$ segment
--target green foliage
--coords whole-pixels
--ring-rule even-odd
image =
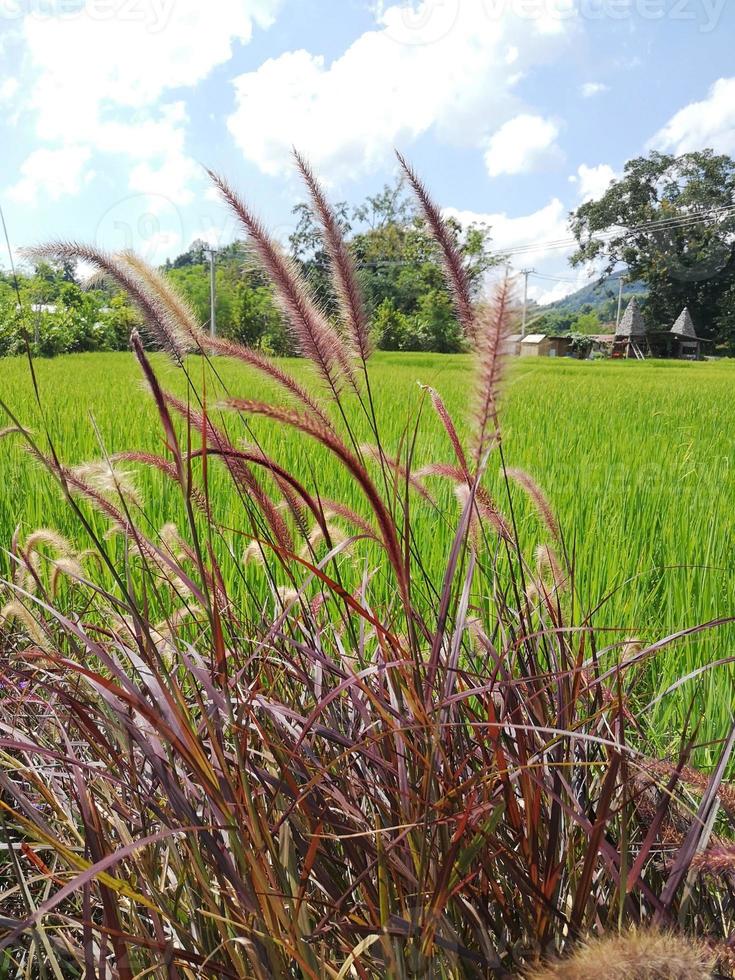
[[[589,311],[578,315],[571,325],[571,333],[590,335],[600,334],[602,331],[602,325],[599,315],[593,311]]]
[[[532,322],[534,332],[550,334],[550,335],[573,334],[595,335],[605,333],[606,323],[601,319],[599,311],[588,305],[577,311],[565,309],[550,309],[544,312]]]
[[[236,287],[234,306],[234,320],[231,332],[232,338],[251,347],[258,347],[265,352],[276,355],[285,355],[293,352],[293,344],[282,316],[275,303],[271,289],[263,284],[254,286],[242,281]]]
[[[375,336],[379,347],[388,350],[454,352],[463,349],[443,276],[436,244],[425,222],[404,190],[402,183],[398,182],[351,209],[343,202],[335,207],[337,219],[356,259],[368,308],[373,313]],[[309,207],[301,203],[294,210],[298,217],[297,229],[290,239],[293,255],[301,265],[318,297],[330,311],[334,308],[334,297],[331,291],[328,256],[323,246],[316,221]],[[449,221],[450,229],[467,266],[472,290],[479,294],[486,272],[501,261],[501,257],[490,253],[489,229],[481,225],[464,229],[455,221]]]
[[[379,348],[388,351],[418,351],[422,349],[421,343],[411,318],[397,309],[393,300],[389,298],[385,298],[377,309],[374,320],[374,327]]]
[[[379,348],[390,351],[420,351],[442,353],[458,353],[464,349],[465,343],[455,317],[451,301],[444,289],[431,289],[417,300],[415,313],[407,314],[398,309],[395,299],[385,297],[375,313],[375,332]]]
[[[31,352],[39,356],[50,357],[68,353],[123,350],[127,348],[131,330],[138,322],[138,317],[126,297],[105,287],[83,290],[77,282],[69,266],[40,262],[31,274],[18,274],[17,283],[7,275],[0,276],[0,356],[12,356],[25,352],[27,339]]]
[[[571,259],[573,264],[602,259],[610,272],[621,263],[627,265],[629,278],[643,281],[648,289],[646,304],[649,321],[659,329],[668,329],[687,305],[702,336],[730,343],[735,332],[735,213],[712,214],[712,209],[735,205],[735,160],[706,150],[677,157],[656,152],[627,162],[623,177],[613,182],[601,199],[583,204],[572,217],[572,228],[580,247]],[[664,225],[631,233],[621,230],[678,218],[679,225]],[[704,212],[706,218],[697,222],[680,223]]]
[[[218,334],[268,352],[281,355],[293,353],[293,342],[287,331],[275,302],[272,290],[252,264],[243,260],[242,244],[235,244],[218,252],[216,263],[216,317]],[[167,270],[169,278],[193,308],[199,321],[205,326],[210,320],[210,261],[204,261],[204,246],[195,243],[189,251],[178,258]]]

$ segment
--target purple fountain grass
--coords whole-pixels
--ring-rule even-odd
[[[505,469],[506,475],[520,486],[527,494],[533,503],[542,522],[552,536],[557,542],[561,540],[561,534],[558,522],[551,506],[545,494],[530,474],[520,469],[509,467]]]
[[[105,484],[58,460],[49,431],[44,451],[10,411],[11,427],[58,482],[92,549],[46,532],[16,534],[10,550],[15,573],[5,585],[0,663],[0,882],[6,898],[0,923],[0,961],[11,975],[31,975],[41,955],[53,976],[228,978],[512,977],[599,976],[623,963],[631,971],[663,960],[704,977],[735,927],[730,870],[735,808],[726,778],[735,732],[726,733],[712,774],[691,766],[692,732],[670,733],[679,759],[657,759],[641,703],[638,665],[715,623],[686,629],[656,642],[610,645],[585,611],[552,506],[529,475],[505,466],[499,423],[504,339],[514,317],[511,282],[475,309],[452,234],[415,174],[404,164],[436,243],[475,362],[473,411],[466,440],[438,391],[429,391],[449,458],[414,463],[421,415],[395,445],[385,445],[371,399],[366,414],[375,444],[364,448],[340,389],[362,363],[369,396],[370,333],[356,273],[333,214],[310,168],[296,158],[324,232],[342,328],[331,325],[292,266],[235,193],[219,178],[216,185],[243,223],[318,380],[310,386],[261,353],[206,334],[164,277],[130,255],[114,257],[77,245],[54,246],[44,254],[84,257],[128,288],[157,344],[180,358],[189,349],[233,356],[274,382],[280,399],[270,404],[228,391],[224,407],[243,422],[295,431],[339,464],[341,491],[327,493],[318,466],[295,471],[278,455],[231,439],[228,422],[183,369],[186,397],[165,391],[139,336],[131,342],[159,415],[161,450],[120,452],[105,461]],[[177,524],[135,502],[115,466],[154,468],[179,503]],[[518,482],[540,514],[540,540],[520,542],[512,509],[514,495],[496,500],[485,477],[495,453],[504,481]],[[437,576],[433,528],[440,519],[455,530]],[[449,496],[432,493],[434,478],[450,481],[461,508]],[[685,933],[704,935],[709,945],[686,942]],[[229,488],[210,479],[216,466]],[[593,932],[611,937],[584,945]]]
[[[273,381],[286,393],[308,410],[312,412],[326,425],[331,424],[323,408],[310,392],[272,358],[259,351],[225,338],[215,337],[202,329],[189,305],[181,298],[164,275],[151,267],[139,257],[128,253],[123,253],[119,258],[132,269],[138,278],[141,289],[149,295],[154,303],[162,305],[181,326],[191,345],[198,349],[236,358],[244,362]]]
[[[403,596],[407,597],[409,593],[406,572],[394,522],[375,484],[361,462],[332,430],[326,428],[307,416],[291,410],[248,399],[229,398],[227,402],[229,407],[245,415],[259,415],[293,428],[313,438],[327,448],[345,467],[362,490],[377,519],[387,554],[396,575],[397,584]]]
[[[316,177],[303,156],[294,151],[297,166],[308,190],[314,212],[323,230],[324,240],[332,267],[343,328],[355,354],[365,364],[372,354],[373,346],[367,314],[354,262],[340,229],[335,215],[324,194]]]
[[[475,339],[475,315],[466,268],[452,235],[438,208],[431,198],[424,184],[404,157],[398,152],[398,159],[402,169],[418,201],[424,216],[439,248],[447,279],[451,289],[455,304],[458,318],[467,336],[471,339]]]
[[[468,483],[471,479],[467,459],[453,420],[450,415],[440,395],[432,387],[428,389],[432,404],[436,413],[440,419],[451,444],[461,470]]]
[[[313,362],[334,398],[338,400],[341,381],[346,376],[356,388],[357,384],[350,358],[339,335],[310,295],[308,287],[297,267],[268,235],[260,222],[224,179],[210,172],[212,178],[223,199],[243,225],[261,264],[270,277],[281,305],[303,354]]]
[[[475,341],[476,359],[474,395],[475,419],[475,459],[478,466],[482,463],[494,441],[500,438],[499,413],[499,396],[505,363],[504,342],[515,316],[511,281],[507,276],[496,291],[490,301],[479,313]]]
[[[723,844],[710,847],[696,855],[692,862],[692,867],[695,871],[715,875],[732,875],[735,871],[735,844]]]

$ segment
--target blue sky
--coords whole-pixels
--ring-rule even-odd
[[[136,247],[153,262],[178,253],[199,236],[222,244],[239,233],[208,187],[203,164],[227,174],[282,239],[294,225],[290,207],[302,196],[288,157],[293,143],[308,155],[336,198],[358,201],[396,174],[392,147],[399,147],[423,174],[440,204],[465,220],[487,220],[499,248],[514,248],[568,238],[567,213],[583,199],[598,195],[629,158],[653,148],[677,152],[709,146],[735,155],[735,2],[721,0],[237,0],[0,0],[0,197],[16,247],[55,237],[87,239],[108,248]],[[545,301],[573,290],[591,271],[568,269],[568,248],[538,248],[514,256],[515,267],[534,266],[544,277],[532,278],[531,295]]]

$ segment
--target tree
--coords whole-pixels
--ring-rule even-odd
[[[614,181],[599,200],[584,203],[572,216],[571,225],[579,246],[571,260],[573,265],[603,259],[608,274],[622,263],[628,267],[628,279],[640,279],[648,286],[647,313],[660,330],[668,328],[687,305],[701,334],[721,342],[735,335],[735,160],[706,150],[677,157],[656,152],[627,162],[622,178]]]
[[[293,343],[283,318],[275,303],[271,289],[265,285],[254,285],[242,280],[238,285],[234,305],[234,321],[231,332],[233,338],[252,347],[257,347],[275,355],[293,354]]]
[[[598,313],[591,310],[579,313],[572,323],[570,328],[572,333],[584,335],[599,335],[602,331],[602,325]]]
[[[220,334],[278,354],[293,353],[292,345],[273,297],[272,287],[260,269],[255,267],[243,243],[236,242],[218,251],[216,269],[216,307],[217,329]],[[210,318],[210,269],[208,261],[196,261],[203,256],[203,244],[195,242],[188,251],[174,260],[166,269],[166,274],[187,299],[200,323],[206,325]]]
[[[108,282],[96,283],[93,288],[84,289],[79,285],[73,265],[39,262],[30,272],[22,269],[15,275],[0,271],[0,357],[24,353],[28,342],[32,353],[43,356],[98,350],[123,350],[128,347],[130,332],[141,320],[127,298]]]
[[[379,346],[393,350],[455,351],[461,348],[435,242],[400,180],[351,209],[343,201],[336,206],[337,219],[356,260],[368,305],[375,318],[375,333]],[[298,217],[297,229],[290,239],[293,256],[300,264],[317,296],[329,313],[334,311],[335,299],[331,292],[328,259],[317,224],[308,205],[300,204],[293,210]],[[468,268],[471,287],[476,295],[480,292],[487,271],[503,259],[490,251],[489,229],[480,225],[463,228],[458,221],[450,221],[450,228]]]

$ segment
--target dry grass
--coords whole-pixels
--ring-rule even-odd
[[[608,937],[588,942],[571,956],[552,965],[526,975],[529,980],[711,980],[714,974],[715,958],[710,950],[672,933],[636,931],[624,935]]]

